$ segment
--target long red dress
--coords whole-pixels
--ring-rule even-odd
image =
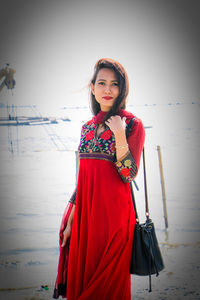
[[[89,300],[93,299],[98,300],[131,300],[130,271],[129,273],[135,221],[135,215],[131,197],[130,186],[129,182],[133,180],[138,171],[141,153],[144,142],[144,127],[139,119],[135,119],[128,141],[130,152],[117,163],[115,159],[115,139],[111,130],[107,129],[97,137],[96,130],[104,115],[101,111],[97,116],[85,124],[82,128],[79,150],[80,164],[76,195],[76,205],[69,248],[69,261],[67,260],[68,271],[66,274],[66,265],[64,268],[65,272],[66,294],[68,300]],[[131,113],[121,110],[119,115],[127,117],[127,123],[134,117]]]

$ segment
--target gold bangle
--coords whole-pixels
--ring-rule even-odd
[[[128,147],[128,144],[124,144],[122,145],[116,145],[115,148],[118,149],[122,149]]]

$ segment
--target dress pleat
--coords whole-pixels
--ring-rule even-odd
[[[135,219],[129,184],[122,181],[114,167],[113,162],[99,159],[80,159],[79,176],[77,189],[76,206],[70,243],[67,285],[67,300],[87,300],[91,299],[100,300],[117,299],[131,300],[130,289],[130,275],[129,270],[133,238],[134,222]]]

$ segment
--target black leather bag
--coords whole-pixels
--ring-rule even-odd
[[[131,190],[133,203],[135,211],[136,219],[136,223],[134,233],[133,245],[131,262],[130,269],[130,273],[142,276],[149,276],[149,292],[153,291],[152,290],[151,285],[151,275],[155,273],[158,277],[160,271],[164,269],[164,265],[163,260],[157,239],[155,231],[154,223],[152,221],[149,217],[148,197],[147,192],[146,174],[145,159],[145,151],[143,147],[143,158],[144,178],[145,200],[145,211],[146,219],[145,223],[139,223],[139,220],[135,200],[132,184],[131,185]]]
[[[147,219],[145,223],[140,224],[136,222],[135,228],[133,246],[132,256],[130,270],[131,274],[134,274],[144,276],[155,274],[158,276],[160,271],[163,270],[164,266],[162,257],[156,236],[154,225],[151,219]]]
[[[155,273],[158,277],[160,271],[164,269],[164,265],[163,260],[157,239],[155,231],[154,223],[152,221],[149,217],[148,197],[147,192],[146,174],[145,159],[145,151],[143,147],[143,158],[144,178],[145,200],[145,211],[146,219],[145,223],[139,223],[139,220],[135,200],[132,183],[130,184],[133,203],[135,211],[136,223],[134,233],[133,245],[131,261],[130,269],[130,273],[142,276],[149,276],[149,292],[153,291],[152,290],[151,285],[151,275]],[[126,130],[126,136],[128,137],[129,130],[131,127],[134,120],[133,118]]]

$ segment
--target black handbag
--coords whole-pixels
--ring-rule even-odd
[[[132,184],[131,185],[131,190],[133,203],[135,211],[136,223],[134,233],[133,245],[131,261],[130,269],[130,273],[142,276],[149,276],[149,292],[153,291],[152,290],[151,285],[151,275],[155,273],[157,277],[160,271],[164,269],[164,265],[163,260],[157,239],[155,231],[154,223],[152,221],[149,217],[149,212],[147,190],[146,178],[145,157],[145,151],[143,147],[143,156],[144,178],[145,200],[145,211],[146,219],[145,223],[139,223],[138,213],[137,212],[134,194]]]
[[[162,269],[163,270],[164,266],[163,259],[160,250],[155,231],[154,223],[152,221],[149,217],[148,197],[147,192],[146,172],[145,159],[145,151],[143,147],[143,157],[144,179],[145,201],[145,211],[146,219],[145,223],[139,223],[138,213],[137,212],[134,193],[132,183],[130,183],[131,189],[132,198],[135,211],[136,220],[136,224],[135,226],[133,244],[131,261],[130,268],[130,273],[142,276],[149,276],[149,292],[153,291],[152,290],[151,283],[151,275],[155,273],[157,277]],[[126,131],[126,135],[128,138],[128,134],[134,120],[133,118],[127,127]]]

